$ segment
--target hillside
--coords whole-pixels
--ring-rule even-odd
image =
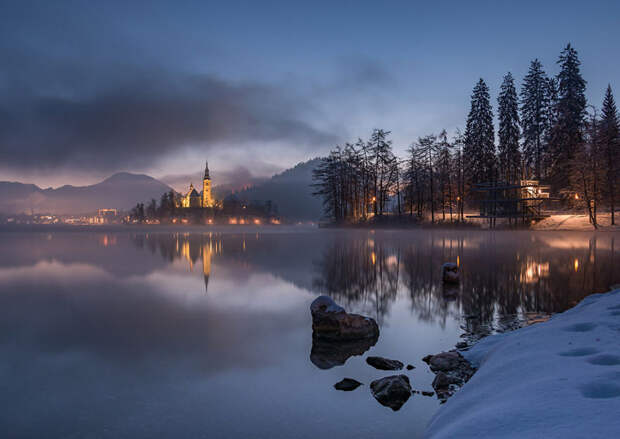
[[[169,191],[170,187],[159,181],[146,175],[121,172],[114,175],[97,184],[86,186],[74,186],[68,185],[57,188],[42,189],[35,185],[12,182],[0,182],[0,212],[8,214],[21,213],[32,213],[74,214],[91,212],[99,208],[110,208],[129,209],[139,201],[147,201],[152,198],[159,199],[162,193]]]
[[[278,206],[279,214],[283,217],[296,220],[318,220],[321,215],[321,201],[316,197],[312,196],[312,172],[321,160],[317,158],[299,164],[274,176],[265,182],[244,190],[240,191],[235,194],[239,199],[264,201],[271,200]]]

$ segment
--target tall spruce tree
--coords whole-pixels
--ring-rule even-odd
[[[546,141],[549,133],[551,118],[551,104],[555,94],[552,89],[553,84],[546,75],[539,60],[535,59],[531,62],[529,70],[524,79],[520,95],[521,101],[521,124],[523,135],[523,157],[528,177],[532,176],[540,181],[544,176],[544,165],[547,149]]]
[[[467,171],[466,178],[468,185],[482,182],[495,180],[496,176],[496,161],[494,139],[493,115],[490,100],[488,87],[482,78],[481,78],[473,89],[471,100],[471,106],[466,125],[463,154],[464,158],[464,167]]]
[[[520,129],[519,125],[518,104],[517,94],[512,74],[509,72],[504,77],[498,98],[498,116],[499,120],[498,143],[499,172],[501,178],[508,182],[515,182],[519,180],[521,176],[521,156],[519,148]]]
[[[618,163],[620,159],[620,126],[617,109],[611,87],[612,86],[608,85],[605,95],[602,108],[602,117],[600,123],[600,143],[603,155],[606,184],[605,196],[609,205],[611,216],[611,225],[615,224],[615,212],[616,204],[615,202],[617,187],[620,177],[620,167]]]
[[[555,121],[551,137],[551,181],[557,191],[565,191],[575,184],[574,180],[575,176],[572,169],[579,151],[583,146],[585,118],[586,112],[586,99],[585,94],[586,82],[580,74],[580,63],[577,52],[569,43],[559,56],[558,64],[562,67],[557,77],[557,101],[555,105]]]

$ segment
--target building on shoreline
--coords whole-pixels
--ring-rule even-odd
[[[186,208],[211,208],[215,207],[215,202],[212,193],[212,183],[209,171],[208,162],[207,160],[203,178],[203,188],[202,192],[198,192],[191,182],[188,192],[181,197],[180,203],[179,207]]]

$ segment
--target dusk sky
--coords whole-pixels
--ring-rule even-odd
[[[620,88],[620,1],[492,1],[382,2],[346,1],[268,2],[151,1],[147,2],[4,1],[0,7],[0,180],[31,182],[43,187],[94,183],[117,171],[142,172],[173,183],[201,171],[207,158],[216,184],[240,175],[268,176],[302,161],[325,153],[336,144],[368,135],[375,126],[392,131],[396,151],[401,153],[417,137],[446,128],[450,133],[464,127],[472,88],[480,76],[490,85],[494,110],[498,88],[504,74],[512,71],[519,85],[532,59],[539,58],[548,74],[557,74],[557,57],[568,41],[579,51],[589,102],[599,107],[608,82],[617,93]]]

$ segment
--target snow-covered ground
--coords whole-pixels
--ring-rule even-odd
[[[585,214],[555,214],[539,222],[535,223],[532,227],[533,230],[552,230],[591,231],[595,228],[590,224],[588,215],[584,213]],[[597,216],[597,221],[599,226],[599,230],[615,230],[620,231],[620,213],[616,213],[616,225],[612,226],[611,223],[611,215],[608,213],[599,213]]]
[[[488,337],[463,355],[479,369],[469,382],[438,411],[428,427],[426,437],[434,438],[620,438],[620,289],[609,293],[590,295],[574,308],[541,323],[512,332]]]

